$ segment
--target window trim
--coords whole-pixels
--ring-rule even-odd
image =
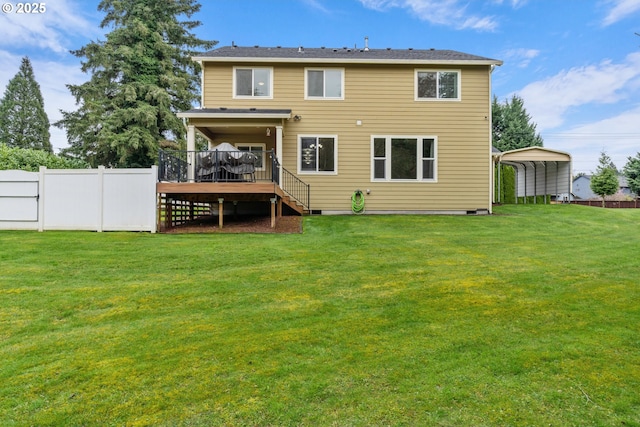
[[[370,156],[371,160],[370,167],[370,178],[371,182],[408,183],[438,183],[438,137],[435,135],[399,135],[395,134],[387,135],[377,135],[371,135],[370,144]],[[392,164],[390,155],[391,151],[391,141],[394,139],[414,139],[421,144],[424,139],[433,139],[433,153],[434,157],[430,158],[422,157],[422,145],[417,143],[416,146],[416,179],[391,179],[391,166]],[[385,139],[385,179],[375,178],[375,160],[380,158],[374,156],[375,152],[375,139]],[[429,179],[421,178],[423,175],[423,161],[426,159],[433,159],[434,178]]]
[[[247,66],[234,66],[232,71],[233,75],[232,94],[233,99],[250,99],[254,100],[267,99],[273,99],[274,85],[273,87],[274,75],[273,67]],[[269,70],[269,79],[270,91],[269,95],[265,96],[249,95],[237,95],[237,70],[252,70],[252,81],[254,78],[254,71],[261,69]],[[253,87],[253,80],[252,82],[252,89]]]
[[[296,150],[297,166],[297,173],[300,175],[319,175],[332,176],[338,174],[338,134],[299,134],[297,137],[297,146]],[[334,142],[334,171],[314,171],[302,170],[301,159],[301,146],[303,138],[333,138]]]
[[[239,146],[240,147],[260,147],[263,155],[262,160],[262,166],[256,167],[256,170],[260,171],[264,171],[266,168],[265,163],[266,165],[266,162],[264,156],[266,153],[266,144],[264,143],[237,143],[233,145],[240,150]],[[250,149],[249,152],[251,152]]]
[[[345,68],[327,67],[305,67],[304,72],[304,100],[345,100]],[[309,71],[322,71],[324,76],[325,71],[341,71],[341,97],[316,96],[309,95],[309,86],[308,88],[309,80]],[[323,94],[326,93],[326,84],[325,84],[323,88]],[[326,83],[326,81],[326,79],[322,80]]]
[[[461,95],[462,89],[461,85],[462,75],[462,71],[459,69],[415,69],[414,74],[414,100],[421,102],[450,102],[461,101],[462,96]],[[446,98],[434,97],[436,98],[419,97],[419,73],[424,73],[426,72],[437,73],[437,77],[441,73],[457,73],[457,98]],[[436,78],[437,82],[439,82],[439,78]]]

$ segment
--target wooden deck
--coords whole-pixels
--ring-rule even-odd
[[[226,198],[239,201],[267,200],[275,196],[284,197],[284,193],[281,188],[274,183],[250,182],[228,183],[181,183],[159,182],[156,186],[158,194],[165,194],[177,197],[181,195],[195,201],[217,201],[218,198]]]
[[[271,206],[271,219],[272,227],[275,227],[276,218],[282,216],[284,204],[298,215],[304,215],[304,208],[293,200],[275,183],[263,182],[201,183],[203,182],[191,183],[157,182],[156,191],[159,196],[159,228],[176,225],[174,212],[180,211],[181,215],[179,221],[193,219],[200,213],[206,215],[209,211],[201,206],[194,208],[194,205],[218,204],[219,227],[223,227],[223,204],[229,202],[268,202]],[[186,217],[183,212],[187,212]]]

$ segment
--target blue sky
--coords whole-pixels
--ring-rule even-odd
[[[640,0],[256,0],[201,0],[202,9],[196,18],[204,23],[194,31],[200,38],[219,41],[219,46],[232,44],[252,46],[362,47],[366,35],[371,48],[451,49],[505,61],[493,74],[493,92],[501,101],[515,94],[522,97],[548,148],[569,152],[574,158],[574,173],[595,171],[600,153],[604,149],[619,168],[640,151],[640,37],[633,33],[640,33]],[[10,2],[14,11],[0,13],[0,90],[4,91],[7,83],[17,72],[22,56],[29,55],[44,97],[46,110],[52,123],[61,117],[59,110],[75,111],[75,101],[64,85],[85,82],[89,77],[81,72],[79,59],[68,53],[92,40],[104,39],[105,30],[98,27],[103,15],[97,12],[98,0],[49,0],[42,14],[16,14],[17,2]],[[58,149],[67,145],[64,131],[52,127],[52,144]]]

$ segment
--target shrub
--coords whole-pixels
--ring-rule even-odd
[[[17,148],[13,148],[0,144],[0,170],[15,170],[38,171],[41,165],[51,169],[80,169],[89,167],[88,163],[81,160],[63,157],[41,150]]]

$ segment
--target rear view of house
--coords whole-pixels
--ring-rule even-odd
[[[353,193],[360,189],[368,213],[491,213],[492,162],[491,157],[491,72],[501,61],[448,50],[252,47],[232,45],[209,51],[195,58],[203,66],[201,108],[179,113],[188,126],[188,152],[181,163],[185,169],[179,179],[162,176],[157,191],[174,199],[188,193],[192,199],[202,201],[250,200],[277,201],[279,206],[300,206],[299,211],[326,214],[351,213]],[[239,162],[225,155],[230,164],[220,159],[221,149],[196,153],[196,134],[202,134],[209,142],[209,148],[225,147],[254,154],[246,167],[238,168]],[[164,170],[175,170],[165,165]]]

